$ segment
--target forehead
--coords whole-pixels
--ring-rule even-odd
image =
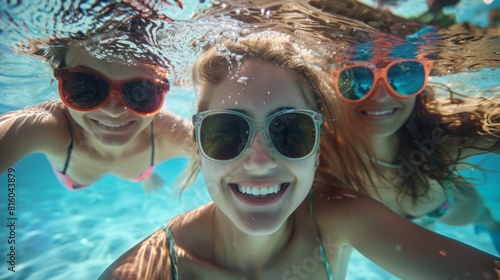
[[[246,111],[250,115],[255,116],[269,112],[281,107],[286,107],[306,109],[311,109],[307,104],[305,100],[304,91],[301,86],[301,81],[298,75],[290,71],[266,62],[254,60],[245,60],[233,75],[225,78],[208,92],[210,100],[208,104],[208,110],[213,110],[232,109]]]
[[[103,59],[96,58],[79,46],[73,46],[67,51],[65,59],[66,67],[86,67],[100,72],[112,79],[117,80],[138,77],[158,77],[156,70],[152,67],[143,66],[124,63],[126,62],[113,62]]]

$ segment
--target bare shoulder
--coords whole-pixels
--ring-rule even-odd
[[[194,147],[194,143],[192,134],[193,132],[193,127],[190,121],[183,118],[171,112],[162,111],[154,117],[155,138],[159,152],[160,161],[163,160],[178,156],[189,156],[193,154],[195,150]]]
[[[180,262],[188,260],[187,263],[192,263],[201,260],[210,260],[215,249],[214,239],[215,231],[213,231],[215,207],[213,203],[209,203],[209,204],[202,206],[181,215],[173,219],[168,226],[175,242],[175,249]],[[183,265],[187,265],[185,261]]]
[[[210,211],[209,207],[203,206],[180,215],[169,221],[166,227],[157,231],[129,250],[120,257],[107,268],[99,278],[101,280],[114,279],[127,280],[146,279],[150,280],[161,279],[171,279],[172,264],[170,256],[170,250],[175,249],[176,255],[181,255],[189,254],[192,248],[198,241],[201,237],[206,235],[205,220]],[[167,232],[172,235],[172,244],[170,244],[167,236]],[[171,248],[168,246],[175,244],[175,248]]]
[[[155,123],[155,127],[159,127],[160,131],[165,130],[175,130],[186,131],[190,133],[192,128],[191,121],[183,118],[181,116],[169,111],[162,110],[156,115],[154,119]]]
[[[49,101],[22,109],[8,112],[0,116],[0,145],[5,156],[0,163],[0,173],[7,166],[11,166],[24,157],[32,153],[39,152],[43,152],[47,154],[56,154],[62,152],[61,146],[67,145],[70,140],[70,135],[68,129],[68,124],[69,118],[67,108],[59,101]]]
[[[68,115],[67,108],[59,101],[48,101],[21,109],[5,113],[0,116],[0,129],[5,130],[11,128],[15,128],[16,130],[23,129],[32,129],[36,131],[45,131],[49,129],[53,132],[57,132],[58,129],[62,127],[66,127],[68,122]]]
[[[99,278],[100,280],[115,279],[125,280],[130,279],[147,279],[151,280],[158,279],[169,279],[171,269],[170,264],[170,258],[168,248],[166,235],[163,229],[160,229],[148,237],[125,253],[109,266],[102,274]]]
[[[48,101],[29,106],[24,108],[12,111],[7,112],[1,115],[0,114],[0,119],[3,121],[10,119],[22,117],[36,117],[36,116],[40,117],[39,121],[46,121],[53,117],[57,117],[58,113],[62,112],[65,107],[59,100],[55,100],[53,101]]]
[[[215,207],[213,203],[209,203],[209,204],[202,206],[182,214],[176,217],[169,222],[168,226],[174,237],[177,246],[179,247],[190,246],[191,244],[203,242],[204,238],[209,235],[209,230],[213,221],[213,214],[215,210]],[[204,232],[204,234],[199,234],[200,232]]]

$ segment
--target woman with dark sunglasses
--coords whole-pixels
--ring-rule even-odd
[[[500,131],[497,123],[500,118],[500,99],[494,94],[488,97],[478,97],[460,98],[454,95],[447,98],[434,98],[433,86],[426,85],[434,62],[426,59],[400,59],[390,56],[397,53],[396,48],[404,49],[402,45],[391,45],[384,35],[372,42],[373,56],[367,61],[352,59],[343,66],[331,73],[335,91],[343,102],[348,113],[350,125],[356,129],[369,147],[370,152],[367,156],[363,167],[357,168],[357,174],[348,174],[345,178],[349,187],[359,190],[380,201],[400,215],[424,225],[432,225],[436,220],[451,225],[475,224],[476,230],[488,230],[498,254],[500,251],[500,222],[494,218],[489,208],[487,208],[475,187],[456,171],[470,167],[466,161],[470,156],[488,153],[498,153],[500,149]],[[326,175],[337,167],[323,155],[323,165],[319,170]]]
[[[176,217],[159,230],[124,254],[101,275],[100,279],[341,279],[345,277],[351,245],[390,272],[405,279],[495,279],[499,269],[496,258],[458,242],[431,232],[401,217],[375,200],[361,194],[342,188],[338,180],[322,184],[314,181],[319,161],[319,143],[320,126],[336,131],[343,128],[339,109],[330,90],[325,90],[327,79],[304,61],[307,56],[300,54],[290,42],[290,38],[272,34],[255,34],[235,42],[226,42],[221,53],[214,48],[205,53],[195,64],[193,77],[200,96],[197,115],[193,116],[199,159],[192,162],[191,179],[195,177],[200,167],[213,202]]]
[[[62,185],[72,190],[84,188],[95,182],[106,174],[110,173],[127,180],[141,181],[147,192],[163,187],[163,180],[153,172],[155,164],[173,157],[189,155],[193,149],[191,142],[187,141],[192,127],[190,123],[171,113],[161,110],[165,95],[169,89],[166,70],[145,64],[138,65],[96,58],[77,44],[51,52],[47,56],[54,67],[54,74],[57,79],[61,100],[45,102],[21,110],[9,112],[0,116],[0,145],[2,149],[2,157],[0,161],[0,173],[4,172],[22,158],[32,153],[41,152],[46,155]]]

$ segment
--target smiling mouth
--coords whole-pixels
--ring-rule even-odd
[[[104,130],[109,131],[122,131],[127,129],[131,126],[132,126],[135,121],[130,121],[123,123],[109,123],[96,120],[92,120],[97,124],[97,126]]]
[[[286,184],[279,184],[275,185],[266,187],[255,187],[249,186],[237,185],[238,191],[242,194],[251,195],[256,197],[260,197],[268,195],[275,194],[280,192],[284,189],[284,185]]]
[[[361,111],[366,115],[372,117],[381,117],[388,116],[394,113],[397,109],[394,108],[392,109],[377,111]]]
[[[251,186],[246,186],[234,183],[229,183],[229,185],[234,194],[243,202],[250,205],[265,205],[272,204],[280,199],[284,194],[290,185],[290,183],[284,183],[268,186],[261,186],[257,187]]]

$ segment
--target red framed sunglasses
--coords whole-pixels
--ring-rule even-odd
[[[79,111],[90,111],[98,109],[105,105],[112,98],[117,98],[121,100],[129,110],[140,116],[150,116],[156,114],[162,107],[166,94],[169,89],[169,84],[168,80],[141,78],[133,78],[119,81],[113,80],[94,70],[85,68],[58,68],[54,70],[54,75],[59,83],[59,95],[64,104],[73,109]]]
[[[362,101],[369,97],[374,91],[377,81],[382,80],[391,95],[397,98],[408,98],[416,95],[422,92],[426,87],[428,78],[435,62],[424,59],[409,59],[407,60],[397,60],[390,63],[382,68],[377,68],[373,63],[362,61],[334,71],[331,74],[335,88],[340,97],[346,101],[353,103]]]

